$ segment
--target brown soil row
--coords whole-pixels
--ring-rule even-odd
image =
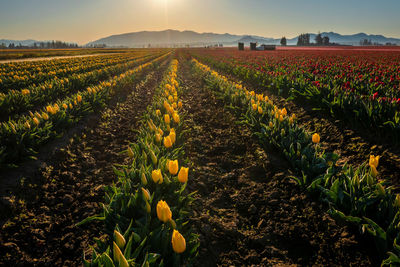
[[[200,236],[200,254],[196,266],[269,266],[273,265],[288,266],[292,265],[313,266],[371,266],[373,260],[368,256],[369,248],[364,247],[348,228],[339,225],[326,214],[322,206],[300,191],[296,185],[287,177],[291,175],[289,165],[276,151],[263,149],[245,126],[235,124],[236,118],[224,108],[224,103],[216,98],[204,85],[201,80],[191,75],[189,64],[181,61],[180,74],[184,91],[182,99],[185,112],[186,141],[185,150],[192,163],[189,185],[189,190],[197,191],[192,222]]]
[[[14,217],[7,220],[2,226],[0,234],[0,266],[81,266],[84,251],[88,254],[90,250],[89,246],[93,244],[93,238],[101,236],[103,227],[102,223],[90,223],[77,228],[75,224],[90,216],[101,213],[100,203],[104,196],[103,186],[112,183],[115,178],[111,164],[124,162],[124,155],[119,154],[129,143],[135,140],[136,135],[135,131],[139,125],[141,117],[147,106],[151,103],[155,89],[161,80],[163,73],[167,66],[167,61],[155,71],[150,71],[143,80],[133,88],[129,88],[119,96],[119,101],[100,114],[91,118],[79,137],[71,138],[70,142],[66,147],[56,150],[44,164],[46,167],[29,174],[24,173],[27,185],[17,195],[26,197],[18,200],[18,196],[13,196],[16,212]]]

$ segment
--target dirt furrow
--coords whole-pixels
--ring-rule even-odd
[[[200,234],[200,254],[196,266],[243,266],[300,265],[309,266],[313,265],[330,266],[371,266],[371,260],[367,251],[347,228],[336,224],[324,211],[323,207],[301,192],[290,179],[289,164],[273,150],[267,151],[263,150],[245,126],[235,124],[235,118],[224,107],[222,101],[216,99],[198,78],[192,76],[188,63],[181,59],[180,76],[184,90],[182,99],[185,112],[186,138],[185,150],[192,164],[189,187],[190,191],[197,191],[192,223]]]
[[[125,157],[119,153],[130,141],[134,141],[141,117],[146,108],[152,101],[154,91],[161,79],[168,62],[164,62],[162,66],[155,71],[149,72],[143,81],[134,88],[130,88],[125,100],[109,108],[92,120],[80,136],[71,139],[69,144],[65,148],[57,150],[52,159],[46,162],[47,167],[40,171],[32,173],[31,177],[26,177],[25,181],[41,181],[41,185],[24,185],[24,191],[19,193],[26,199],[15,199],[16,203],[20,202],[16,216],[10,219],[2,226],[0,234],[0,265],[9,266],[13,265],[22,266],[80,266],[82,262],[83,251],[89,252],[89,245],[93,245],[93,238],[102,236],[102,223],[92,223],[78,227],[74,225],[89,216],[97,214],[101,211],[99,204],[103,199],[104,194],[103,186],[112,183],[115,178],[112,168],[113,163],[123,163]]]

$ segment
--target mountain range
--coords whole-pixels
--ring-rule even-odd
[[[170,47],[179,46],[203,46],[219,44],[226,46],[236,46],[238,42],[242,42],[247,45],[251,42],[256,42],[260,44],[280,44],[280,38],[274,38],[251,35],[238,35],[226,33],[225,34],[209,33],[200,33],[192,31],[179,31],[170,29],[162,31],[144,31],[113,35],[90,42],[84,46],[106,45],[108,47],[148,47],[149,45],[153,47],[160,46],[166,46]],[[361,39],[369,39],[373,43],[378,43],[382,44],[391,43],[400,45],[400,39],[386,37],[382,35],[370,35],[365,33],[361,33],[350,35],[343,35],[333,32],[322,32],[321,35],[329,37],[331,43],[347,45],[358,45]],[[40,41],[30,39],[28,40],[16,40],[0,39],[0,44],[5,44],[7,47],[10,43],[26,45],[31,45]],[[293,45],[297,44],[298,37],[287,38],[288,45]],[[311,42],[315,40],[316,33],[309,33]]]

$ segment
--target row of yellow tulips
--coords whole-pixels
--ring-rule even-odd
[[[388,256],[382,263],[389,265],[400,261],[400,248],[397,244],[400,240],[400,196],[392,192],[392,188],[388,182],[379,178],[378,168],[380,156],[369,155],[369,161],[354,169],[346,164],[342,167],[336,165],[339,155],[322,151],[319,145],[321,138],[318,133],[308,134],[301,126],[297,125],[295,115],[289,116],[286,108],[279,108],[266,96],[248,90],[240,84],[230,81],[225,77],[212,70],[207,66],[194,59],[192,60],[196,72],[202,75],[211,88],[224,99],[229,107],[237,111],[243,122],[251,126],[261,142],[276,146],[289,161],[302,178],[294,177],[297,182],[311,193],[319,195],[323,201],[328,201],[330,205],[329,211],[334,218],[358,226],[362,233],[369,233],[375,241],[379,255],[383,259]]]
[[[42,83],[49,80],[56,79],[65,78],[73,74],[79,74],[117,64],[127,62],[133,57],[141,57],[149,54],[149,52],[141,51],[135,51],[123,54],[94,56],[79,58],[73,58],[52,60],[40,61],[30,61],[14,63],[0,64],[0,92],[7,93],[13,90],[20,90],[23,88],[27,89],[28,86]]]
[[[103,219],[108,227],[107,231],[110,235],[110,243],[100,244],[94,250],[91,261],[85,261],[86,266],[95,266],[107,263],[111,266],[134,266],[138,265],[147,266],[179,265],[183,263],[187,263],[196,255],[198,244],[197,236],[192,233],[187,221],[192,199],[185,191],[186,184],[189,176],[189,168],[185,165],[180,134],[182,123],[180,112],[183,103],[179,99],[180,88],[177,80],[178,62],[175,58],[171,63],[164,78],[156,92],[154,100],[144,117],[143,124],[139,131],[139,136],[136,143],[130,145],[126,151],[130,163],[116,171],[120,181],[109,189],[110,195],[106,198],[110,201],[105,204]]]
[[[32,156],[38,148],[50,139],[59,136],[66,128],[75,123],[87,114],[104,106],[104,102],[118,90],[129,85],[136,79],[139,74],[165,59],[171,53],[167,53],[137,67],[119,75],[115,76],[108,81],[104,81],[95,86],[91,86],[77,93],[67,97],[54,103],[49,104],[41,110],[34,112],[29,112],[29,115],[23,116],[16,121],[12,120],[0,123],[0,137],[2,141],[0,153],[0,164],[12,164],[22,159],[27,156]]]
[[[67,77],[59,79],[55,78],[41,83],[37,86],[33,85],[20,91],[10,90],[6,94],[0,93],[0,119],[13,118],[19,117],[21,113],[34,109],[38,109],[45,104],[59,98],[73,93],[81,89],[109,79],[116,75],[123,73],[145,62],[156,58],[159,54],[153,53],[155,54],[149,54],[143,57],[129,56],[121,62],[116,62],[113,64],[89,71],[82,73],[74,73]]]

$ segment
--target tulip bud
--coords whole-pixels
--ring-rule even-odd
[[[158,219],[163,222],[165,223],[172,219],[172,213],[168,205],[165,201],[161,200],[157,203],[157,205],[156,210]]]
[[[160,185],[163,181],[163,179],[162,174],[160,169],[156,169],[158,170],[153,170],[152,173],[152,178],[155,183],[160,183]]]
[[[134,153],[130,146],[128,146],[127,153],[130,159],[131,157],[131,159],[134,158]]]
[[[116,243],[120,249],[123,249],[126,243],[125,238],[116,230],[114,230],[114,239]]]
[[[158,108],[156,111],[156,115],[159,116],[161,116],[161,112]]]
[[[377,186],[377,190],[380,196],[381,194],[382,196],[385,195],[385,190],[383,186],[379,183],[375,186]]]
[[[169,160],[168,169],[170,173],[170,174],[175,175],[178,173],[179,166],[178,165],[178,160]]]
[[[155,139],[157,143],[160,143],[161,141],[161,136],[158,132],[156,135],[155,133]]]
[[[181,168],[179,172],[178,177],[179,182],[184,183],[186,183],[188,180],[188,174],[189,168],[185,167],[181,167]]]
[[[270,120],[269,125],[269,127],[272,128],[273,126],[273,124]]]
[[[186,249],[186,243],[184,238],[178,231],[174,229],[173,231],[171,243],[172,243],[173,250],[177,253],[183,253]]]
[[[263,110],[261,106],[258,106],[258,113],[261,114],[263,113]]]
[[[152,160],[152,162],[155,166],[157,163],[157,158],[155,154],[151,149],[150,152],[150,156]]]
[[[320,141],[320,137],[318,133],[314,133],[312,136],[312,141],[314,144],[318,144]]]
[[[178,103],[178,108],[182,108],[182,102],[180,100]]]
[[[150,204],[146,201],[146,211],[147,213],[151,213],[151,208]]]
[[[113,253],[114,261],[119,263],[119,266],[128,267],[129,267],[129,265],[126,259],[122,253],[120,249],[116,243],[114,241],[113,244]]]
[[[27,120],[24,124],[25,128],[30,129],[31,127],[28,121]]]
[[[150,199],[150,192],[146,189],[142,187],[141,189],[143,194],[143,198],[147,201],[151,200]]]
[[[162,129],[160,128],[159,127],[158,131],[161,137],[162,135],[163,137],[163,133],[164,134]]]
[[[397,193],[394,204],[395,206],[400,208],[400,195],[398,194]]]
[[[142,172],[141,175],[141,181],[143,185],[147,185],[147,180],[146,176],[144,172]]]

